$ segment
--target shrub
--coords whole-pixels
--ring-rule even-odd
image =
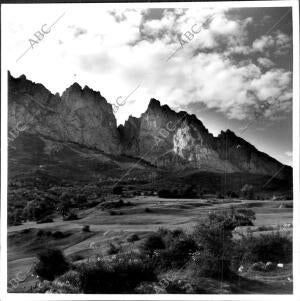
[[[180,268],[182,267],[189,261],[191,254],[195,252],[198,248],[198,247],[194,240],[190,237],[186,237],[181,239],[175,240],[169,248],[161,251],[160,254],[159,263],[159,267],[164,269],[173,268]]]
[[[239,198],[239,194],[233,191],[228,191],[227,194],[228,197],[231,198]]]
[[[236,223],[236,226],[253,226],[253,221],[257,218],[255,217],[255,213],[253,210],[244,208],[237,209],[236,211],[236,213],[232,207],[232,215]]]
[[[229,278],[232,274],[230,270],[230,262],[229,258],[218,256],[215,255],[205,251],[198,251],[200,252],[196,252],[193,256],[193,261],[192,268],[196,277],[209,277],[219,279],[224,279]]]
[[[44,235],[45,233],[45,231],[41,229],[37,231],[39,232],[36,233],[37,237],[38,235],[39,237]]]
[[[164,249],[165,248],[165,244],[162,238],[159,234],[155,233],[150,235],[149,235],[142,246],[142,250],[147,253],[149,253],[151,254],[156,250]]]
[[[87,201],[87,197],[83,194],[78,194],[76,197],[76,202],[79,206],[83,206],[84,207]]]
[[[76,290],[79,294],[80,284],[80,275],[77,271],[71,270],[60,276],[56,279],[58,283],[59,282],[67,284],[76,289]]]
[[[42,251],[37,255],[38,259],[38,262],[35,267],[35,271],[37,275],[41,277],[42,279],[51,280],[51,281],[56,277],[66,272],[69,268],[69,264],[60,250],[56,249],[47,249]]]
[[[84,225],[82,228],[82,232],[90,232],[90,226],[88,225]]]
[[[127,239],[128,242],[134,242],[140,240],[139,236],[137,234],[134,234],[130,235]]]
[[[174,197],[174,195],[171,191],[166,189],[163,189],[158,191],[158,196],[161,198],[170,198]]]
[[[59,231],[56,231],[52,234],[55,239],[61,239],[65,237],[66,236],[63,232]]]
[[[96,263],[90,264],[83,264],[78,269],[80,276],[81,289],[85,294],[89,293],[93,294],[97,293],[102,294],[112,294],[110,293],[119,294],[126,293],[128,294],[135,293],[135,289],[141,283],[145,281],[156,281],[157,279],[152,264],[144,258],[140,258],[135,255],[126,255],[117,255],[115,259],[108,262],[101,260]]]
[[[114,187],[112,193],[113,191],[113,194],[121,195],[123,192],[123,187],[121,186],[116,186]]]
[[[280,232],[277,232],[269,234],[263,234],[258,237],[254,237],[251,233],[237,241],[235,245],[235,258],[240,261],[247,262],[260,262],[258,261],[267,262],[269,261],[274,262],[279,262],[288,263],[292,261],[292,241],[288,238],[280,234]]]
[[[84,259],[84,256],[80,254],[74,254],[70,256],[70,259],[72,262],[77,261]]]
[[[119,252],[121,248],[120,246],[117,246],[112,243],[110,243],[109,246],[109,248],[107,252],[108,255],[114,255],[118,253],[119,253]]]
[[[217,196],[218,199],[224,199],[224,195],[220,193],[218,193]]]
[[[63,217],[63,218],[68,215],[69,215],[71,208],[73,204],[71,199],[72,197],[69,193],[65,192],[63,193],[62,193],[59,199],[59,211]]]
[[[48,200],[44,198],[37,196],[36,199],[29,201],[24,209],[24,216],[29,220],[39,221],[45,219],[43,218],[48,218],[48,216],[52,214],[54,210],[54,204]]]
[[[253,185],[246,184],[242,187],[241,192],[241,193],[243,197],[251,200],[254,199],[254,189]]]
[[[78,220],[78,217],[76,213],[72,212],[70,213],[66,216],[62,219],[66,221]]]
[[[212,213],[205,219],[199,222],[195,228],[193,234],[195,240],[199,246],[200,250],[193,258],[194,260],[193,269],[196,275],[210,277],[225,278],[230,276],[230,265],[233,252],[232,231],[236,226],[237,222],[235,218],[235,212],[233,209],[229,215],[227,212],[219,213]]]

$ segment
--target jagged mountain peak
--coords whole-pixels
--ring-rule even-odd
[[[117,127],[116,120],[112,110],[112,107],[100,93],[86,86],[82,87],[76,82],[66,89],[61,97],[54,95],[43,86],[32,82],[24,77],[16,79],[9,74],[9,127],[15,127],[19,121],[34,120],[29,132],[59,141],[77,143],[86,147],[94,148],[113,155],[127,155],[145,160],[162,168],[167,168],[185,165],[187,167],[200,170],[204,169],[214,172],[245,172],[256,174],[273,175],[284,165],[269,156],[259,151],[252,145],[245,140],[239,137],[232,130],[223,131],[215,138],[197,117],[184,111],[176,112],[167,105],[162,105],[158,99],[151,98],[147,109],[139,118],[130,116],[124,125]],[[24,101],[26,94],[30,94],[34,101]]]
[[[148,108],[162,107],[161,106],[161,105],[160,101],[154,98],[151,98],[149,104],[148,103]]]

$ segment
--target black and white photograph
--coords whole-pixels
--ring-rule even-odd
[[[178,300],[179,295],[185,300],[242,300],[277,300],[300,300],[300,267],[299,145],[299,1],[199,2],[139,2],[113,3],[89,2],[33,3],[3,3],[1,7],[1,300],[126,300]]]

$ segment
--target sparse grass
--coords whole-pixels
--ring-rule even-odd
[[[80,216],[94,228],[91,234],[78,231],[78,224],[74,223],[74,229],[69,228],[73,223],[59,224],[56,220],[49,229],[47,225],[33,225],[45,231],[42,235],[37,237],[38,229],[26,229],[26,224],[20,227],[20,231],[16,231],[9,234],[10,262],[9,261],[10,276],[14,274],[20,267],[21,262],[26,262],[26,257],[33,256],[31,252],[41,249],[47,243],[63,248],[72,247],[76,252],[80,252],[79,260],[85,259],[94,254],[95,250],[85,250],[81,247],[87,244],[80,244],[87,238],[112,229],[125,243],[119,253],[113,255],[121,256],[123,252],[142,247],[146,239],[144,240],[147,231],[156,231],[160,226],[175,229],[179,225],[185,229],[193,227],[196,220],[208,216],[208,211],[219,210],[220,199],[214,204],[207,204],[207,207],[199,206],[199,200],[162,200],[157,197],[153,196],[133,199],[134,206],[124,209],[126,215],[115,218],[100,210],[100,206],[94,210],[80,211]],[[185,259],[191,264],[193,254],[199,261],[204,260],[204,264],[199,264],[197,268],[200,272],[197,277],[192,272],[192,266],[188,264],[182,272],[182,277],[190,276],[195,282],[196,288],[203,288],[202,282],[209,281],[203,275],[211,277],[210,271],[222,265],[222,261],[218,263],[214,258],[198,254],[201,250],[193,252],[183,251],[176,253],[176,244],[184,238],[185,230],[169,230],[165,228],[158,231],[166,248],[158,249],[155,261],[153,257],[154,272],[158,277],[163,270],[167,273],[169,268],[173,268],[172,273],[178,271],[182,266],[180,260]],[[267,224],[276,224],[279,217],[286,223],[290,223],[292,213],[286,208],[279,209],[277,204],[257,201],[251,203],[251,209],[259,212],[255,224],[267,227]],[[59,230],[65,234],[67,224],[71,238],[53,239],[52,233]],[[130,232],[137,232],[141,239],[135,244],[126,243]],[[181,286],[177,287],[178,282],[174,282],[174,286],[167,287],[167,291],[177,293],[181,290]],[[155,214],[145,214],[145,208],[151,208],[155,204]],[[110,234],[104,238],[103,251],[107,250],[107,237],[114,236]],[[215,280],[211,279],[215,284],[211,291],[218,288],[218,275]],[[234,202],[222,203],[223,208],[228,208]],[[190,204],[181,210],[180,205],[185,205]],[[239,206],[243,206],[245,202],[241,200]],[[110,197],[105,196],[107,201],[112,201]],[[134,293],[142,282],[133,289]],[[255,235],[262,235],[258,231]],[[49,239],[47,232],[51,233]],[[15,258],[22,259],[17,262]],[[118,228],[119,223],[123,226]],[[125,230],[123,234],[120,229]],[[82,285],[79,290],[82,292]],[[254,287],[251,292],[255,292]],[[182,293],[187,293],[183,289]]]

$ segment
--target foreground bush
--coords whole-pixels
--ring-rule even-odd
[[[165,269],[178,268],[182,268],[185,264],[189,262],[191,256],[198,248],[197,244],[192,237],[186,234],[180,229],[172,231],[164,229],[160,229],[158,233],[160,234],[165,247],[166,248],[159,252],[159,257],[155,260],[160,268]]]
[[[51,280],[51,281],[56,277],[66,272],[69,268],[69,264],[61,251],[57,249],[46,249],[39,253],[38,254],[38,260],[39,260],[35,267],[35,271],[37,275],[41,277],[42,279]]]
[[[192,263],[193,270],[196,276],[213,277],[213,278],[224,279],[229,278],[232,274],[230,268],[233,252],[233,248],[234,244],[232,238],[232,231],[236,226],[240,225],[240,220],[239,213],[232,209],[230,212],[216,213],[212,213],[206,218],[200,221],[194,229],[193,236],[199,247],[200,251],[193,255],[193,265]]]
[[[193,257],[193,262],[191,265],[195,276],[200,277],[206,277],[218,279],[226,279],[233,275],[230,269],[230,258],[223,257],[208,253],[204,251],[200,251],[193,254],[192,259]]]
[[[82,265],[78,269],[80,276],[81,290],[83,293],[87,293],[96,294],[94,293],[109,294],[134,293],[137,286],[144,281],[156,281],[157,279],[155,274],[153,264],[145,258],[140,258],[133,254],[127,255],[123,254],[115,256],[115,258],[109,261],[99,261],[96,263]]]
[[[271,261],[272,262],[277,262],[288,263],[292,261],[293,248],[292,247],[292,241],[288,238],[282,235],[278,232],[274,233],[268,234],[263,234],[258,237],[254,237],[251,233],[237,241],[235,245],[235,258],[240,262],[246,262],[251,263],[260,261],[265,262]]]
[[[130,235],[127,239],[128,242],[134,242],[140,240],[139,236],[137,234],[134,234]]]
[[[165,244],[161,236],[157,233],[156,233],[148,236],[145,241],[141,248],[143,252],[152,255],[155,250],[160,250],[165,248]]]

